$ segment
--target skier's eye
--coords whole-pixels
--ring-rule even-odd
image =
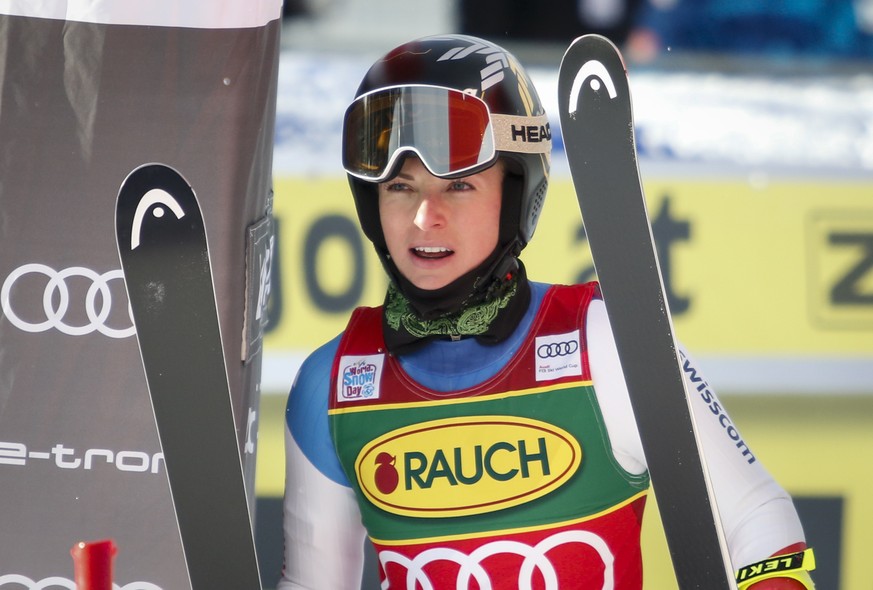
[[[408,184],[401,182],[389,182],[382,185],[384,191],[389,192],[398,192],[408,190],[410,188]]]

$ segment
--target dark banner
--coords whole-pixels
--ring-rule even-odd
[[[110,538],[118,545],[114,582],[124,590],[175,590],[189,586],[164,463],[130,314],[115,243],[114,210],[119,185],[134,168],[156,161],[178,169],[192,185],[201,202],[211,250],[216,295],[238,437],[249,494],[253,498],[261,350],[261,313],[269,288],[272,195],[271,176],[281,0],[189,3],[162,0],[148,3],[54,2],[0,2],[0,85],[0,448],[0,590],[75,588],[70,550],[77,541]],[[210,449],[202,448],[204,462],[209,460]]]

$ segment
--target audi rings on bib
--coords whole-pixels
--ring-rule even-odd
[[[411,558],[398,552],[387,550],[380,551],[378,557],[383,569],[393,564],[406,569],[406,588],[434,589],[435,585],[424,570],[428,564],[442,561],[455,562],[459,567],[455,588],[468,588],[472,578],[482,590],[492,589],[492,581],[483,563],[487,558],[499,555],[515,555],[523,558],[516,585],[519,590],[533,590],[535,573],[541,574],[545,590],[560,590],[559,572],[548,556],[549,551],[557,547],[573,544],[586,545],[598,553],[603,565],[603,584],[599,590],[615,590],[615,557],[607,542],[594,532],[588,531],[569,530],[555,533],[543,539],[534,546],[518,541],[508,539],[491,541],[475,549],[469,554],[451,547],[436,547],[428,549]]]
[[[569,341],[547,343],[540,345],[537,349],[537,356],[540,358],[555,358],[573,354],[579,350],[579,342],[575,340],[571,340]]]
[[[111,338],[126,338],[135,334],[131,312],[128,305],[128,316],[131,320],[131,326],[124,328],[112,328],[105,323],[111,311],[113,302],[109,282],[115,279],[123,280],[123,272],[120,268],[100,274],[88,268],[76,266],[57,271],[49,266],[37,263],[30,263],[15,269],[5,280],[0,291],[0,302],[3,312],[12,324],[23,331],[34,333],[47,331],[54,328],[65,334],[73,336],[85,335],[97,331]],[[38,322],[29,322],[18,316],[13,309],[11,298],[12,287],[19,278],[32,273],[45,275],[49,280],[44,289],[42,301],[46,319]],[[89,322],[77,327],[66,323],[64,319],[69,307],[70,296],[66,281],[69,277],[82,277],[91,281],[85,299],[85,309]],[[100,308],[97,309],[97,293],[101,296]],[[54,292],[58,293],[57,307],[54,303]]]

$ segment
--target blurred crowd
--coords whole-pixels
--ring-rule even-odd
[[[496,40],[539,41],[566,44],[583,32],[602,33],[620,45],[631,59],[647,61],[665,50],[702,53],[831,58],[857,60],[873,58],[873,0],[549,0],[545,2],[532,2],[528,0],[455,0],[457,31]],[[285,0],[285,15],[291,18],[322,12],[327,4],[341,10],[341,3],[362,0]]]

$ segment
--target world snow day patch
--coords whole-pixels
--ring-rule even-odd
[[[376,400],[380,397],[380,388],[385,356],[383,353],[378,355],[354,356],[342,356],[340,360],[340,366],[337,377],[337,402],[347,402]]]

